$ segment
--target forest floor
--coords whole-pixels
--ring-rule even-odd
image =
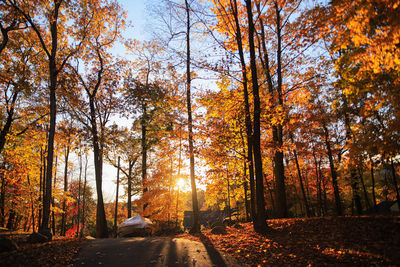
[[[11,252],[4,252],[0,253],[0,266],[49,266],[68,266],[79,249],[86,240],[84,239],[78,239],[60,238],[49,242],[38,244],[29,244],[17,242],[19,249]]]
[[[204,230],[201,235],[180,234],[174,237],[198,241],[223,253],[234,257],[238,262],[252,266],[298,265],[302,266],[339,265],[355,265],[400,266],[400,216],[395,217],[334,217],[291,219],[268,220],[268,225],[271,229],[267,235],[263,236],[254,232],[251,223],[241,223],[235,227],[227,227],[227,234],[221,235],[213,235],[210,230]],[[85,240],[81,239],[59,239],[47,243],[31,245],[22,243],[17,251],[0,253],[0,266],[69,266]]]
[[[211,234],[211,230],[204,230],[201,235],[182,234],[178,237],[205,242],[211,242],[216,249],[233,257],[240,262],[253,266],[287,266],[298,265],[302,266],[341,265],[353,265],[400,266],[400,217],[334,217],[268,220],[268,225],[272,230],[265,236],[255,233],[251,223],[241,223],[239,227],[227,227],[227,235],[217,235]]]

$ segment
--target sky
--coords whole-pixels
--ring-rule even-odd
[[[127,28],[124,34],[124,38],[132,38],[140,40],[145,40],[149,35],[146,31],[145,23],[146,25],[146,13],[145,9],[147,0],[118,0],[123,9],[127,14],[127,19],[129,23],[130,21],[132,26]],[[115,200],[116,186],[117,169],[114,167],[104,162],[103,171],[103,193],[105,202],[111,202]],[[130,57],[126,54],[122,45],[115,46],[113,53],[119,56]],[[118,124],[126,124],[125,120],[118,118],[114,118],[115,122]],[[90,172],[91,175],[92,185],[95,186],[94,179],[94,170]],[[119,194],[121,196],[124,192],[121,186]],[[93,162],[89,162],[90,165],[93,166]]]
[[[120,5],[127,14],[128,28],[124,31],[123,36],[125,38],[135,39],[140,41],[149,40],[151,35],[151,15],[148,14],[147,7],[150,3],[151,0],[119,0]],[[117,169],[109,164],[104,159],[103,172],[103,195],[105,202],[111,202],[115,201],[116,189]],[[117,56],[121,56],[125,58],[133,57],[126,53],[122,44],[120,44],[115,46],[112,52]],[[89,178],[91,185],[95,188],[94,170],[93,163],[93,159],[92,156],[89,160],[88,180]],[[123,118],[115,117],[110,124],[114,123],[130,128],[129,121]],[[119,196],[124,195],[124,189],[121,185],[119,188]],[[190,186],[186,180],[186,190],[182,188],[186,192]],[[79,165],[75,162],[75,174]],[[123,201],[123,198],[119,197],[120,201]],[[151,161],[151,154],[150,159]]]

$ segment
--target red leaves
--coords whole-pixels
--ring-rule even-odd
[[[254,232],[251,223],[241,224],[245,229],[238,229],[231,227],[227,228],[227,235],[212,235],[209,229],[203,232],[218,250],[230,255],[240,261],[253,266],[293,265],[360,264],[368,264],[372,262],[379,265],[394,264],[400,264],[400,256],[396,255],[395,251],[400,251],[400,241],[392,237],[400,232],[400,226],[396,221],[400,218],[384,217],[373,218],[369,217],[342,217],[334,218],[326,217],[326,218],[292,219],[269,220],[267,224],[275,230],[265,237]],[[186,235],[179,236],[196,240],[197,237]]]
[[[54,241],[41,244],[27,245],[20,246],[20,248],[16,251],[8,253],[0,253],[0,266],[67,266],[71,262],[73,257],[78,251],[84,240],[74,239],[62,239]]]

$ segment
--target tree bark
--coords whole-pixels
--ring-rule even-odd
[[[256,199],[255,194],[254,168],[253,153],[253,140],[252,131],[253,133],[250,111],[249,97],[248,88],[248,82],[246,64],[243,50],[243,46],[242,37],[238,15],[237,2],[236,0],[233,0],[233,4],[231,0],[231,5],[235,21],[236,33],[236,38],[239,55],[241,64],[242,78],[244,101],[245,122],[246,128],[247,154],[247,165],[249,170],[250,192],[250,202],[251,216],[253,221],[255,221],[256,211],[256,207],[255,203]]]
[[[329,162],[331,172],[332,182],[332,186],[334,190],[335,202],[336,208],[336,212],[338,216],[342,216],[343,214],[342,206],[341,202],[339,189],[337,181],[337,173],[336,169],[334,165],[333,157],[330,143],[329,138],[329,134],[328,129],[325,124],[323,122],[323,126],[325,141],[327,151]]]
[[[147,131],[146,126],[147,114],[146,103],[142,102],[142,117],[140,122],[141,126],[142,135],[141,139],[142,153],[142,175],[143,191],[143,195],[145,195],[148,190],[146,183],[147,183],[146,178],[147,180],[147,144],[146,135]],[[143,211],[146,211],[145,210],[148,205],[148,203],[144,203],[143,206]]]
[[[80,205],[81,195],[81,187],[82,169],[82,159],[81,150],[79,153],[79,171],[78,188],[78,194],[77,207],[78,211],[77,218],[77,226],[76,237],[78,237],[80,232],[80,217],[81,209]]]
[[[91,124],[92,142],[94,153],[95,176],[96,184],[97,199],[96,222],[96,238],[104,238],[108,237],[108,233],[104,203],[102,191],[102,167],[103,169],[102,162],[103,164],[102,158],[102,154],[100,149],[99,142],[97,126],[96,120],[94,98],[92,94],[89,98],[90,102],[89,104],[90,108]]]
[[[246,221],[249,222],[250,220],[250,215],[249,217],[250,211],[250,207],[248,199],[248,185],[246,177],[247,177],[247,164],[246,159],[244,159],[243,174],[244,174],[243,178],[243,182],[244,196],[245,205]]]
[[[364,180],[362,167],[359,167],[358,169],[358,173],[360,180],[363,191],[364,197],[365,202],[366,206],[367,209],[371,208],[371,204],[369,200],[368,194],[365,184]]]
[[[49,88],[50,98],[50,117],[47,148],[48,147],[47,159],[46,180],[46,192],[45,196],[43,200],[43,217],[41,227],[42,231],[48,231],[49,227],[50,207],[52,195],[52,174],[53,166],[54,144],[54,139],[56,128],[56,115],[57,109],[56,96],[56,92],[58,80],[58,73],[56,59],[57,58],[58,40],[57,33],[58,35],[58,20],[59,10],[60,6],[63,1],[56,1],[55,7],[51,21],[50,25],[51,39],[51,53],[49,57],[49,76],[50,84]]]
[[[87,167],[88,163],[87,156],[87,152],[85,152],[85,162],[84,179],[83,192],[82,209],[82,225],[80,233],[80,237],[82,237],[84,233],[85,221],[85,214],[86,196],[86,191],[87,173]]]
[[[320,158],[318,166],[319,176],[321,180],[322,184],[323,203],[323,207],[324,215],[326,215],[328,214],[327,203],[327,197],[326,186],[326,182],[322,173],[321,168],[321,160]]]
[[[277,192],[277,205],[278,217],[282,218],[286,218],[288,215],[285,184],[284,167],[283,142],[283,127],[280,122],[276,127],[276,133],[272,135],[275,136],[274,141],[276,147],[275,149],[274,162]],[[282,53],[281,41],[282,37],[281,30],[282,30],[281,21],[280,10],[276,1],[274,4],[276,13],[277,43],[277,83],[278,103],[280,107],[283,107],[282,84],[282,65],[281,61]]]
[[[44,164],[44,158],[43,149],[41,145],[40,152],[40,169],[39,176],[40,174],[39,181],[39,191],[38,202],[42,204],[43,204],[42,193],[44,190],[43,179],[45,171]],[[41,228],[42,216],[43,206],[42,208],[39,204],[38,215],[38,230],[42,229]]]
[[[17,100],[19,91],[18,90],[14,92],[11,98],[11,102],[9,106],[9,108],[7,108],[7,117],[3,127],[1,130],[0,135],[0,156],[2,152],[6,142],[6,138],[8,133],[9,133],[12,123],[14,119],[14,109],[16,101]]]
[[[300,185],[303,197],[304,205],[305,203],[307,217],[311,217],[311,214],[309,206],[307,197],[305,192],[303,178],[301,172],[301,170],[299,164],[296,150],[293,150],[295,161],[296,166],[298,174]]]
[[[231,214],[230,197],[230,184],[228,168],[226,166],[226,171],[227,187],[227,200],[228,216],[231,221]]]
[[[361,201],[361,198],[359,194],[359,186],[358,182],[359,178],[357,174],[356,166],[354,164],[354,160],[351,156],[350,152],[349,166],[351,185],[353,196],[353,201],[356,209],[357,215],[361,215],[363,212]],[[349,144],[351,141],[351,136],[350,119],[347,112],[345,110],[344,117],[346,136],[346,144]],[[345,100],[344,104],[347,109],[347,103]]]
[[[69,141],[68,141],[65,154],[65,159],[64,178],[64,194],[66,194],[68,190],[68,162],[70,150],[70,145]],[[62,209],[63,211],[61,223],[61,229],[60,234],[61,236],[65,236],[66,230],[66,201],[65,199],[63,200]]]
[[[266,188],[267,188],[271,201],[273,214],[272,212],[273,215],[276,209],[275,206],[275,202],[273,197],[273,193],[270,185],[270,182],[266,181]]]
[[[56,155],[56,157],[54,169],[54,175],[53,190],[55,189],[57,176],[58,159],[58,155]],[[55,214],[53,209],[52,214],[52,232],[54,236],[56,232],[55,221]],[[53,195],[52,197],[52,203],[53,207],[55,204],[55,200]]]
[[[374,167],[374,163],[371,156],[369,154],[370,164],[371,164],[370,169],[371,178],[372,194],[374,207],[375,207],[377,203],[376,203],[375,186],[375,182]]]
[[[129,162],[128,169],[128,175],[127,180],[128,178],[127,191],[128,191],[127,194],[128,199],[127,200],[127,209],[128,217],[129,219],[132,215],[132,171],[133,165],[130,160]]]
[[[115,236],[117,236],[117,225],[118,209],[118,205],[119,187],[119,182],[120,164],[120,157],[118,157],[117,177],[116,192],[115,208],[114,215],[114,228]]]
[[[5,222],[5,192],[6,182],[4,174],[0,174],[1,176],[1,183],[0,200],[0,227],[3,227]],[[29,179],[28,180],[29,182]]]
[[[254,112],[253,142],[253,151],[255,167],[256,187],[256,201],[257,205],[256,220],[253,222],[254,230],[259,233],[265,234],[268,229],[266,222],[265,202],[264,197],[264,191],[263,178],[262,163],[260,141],[260,112],[261,114],[260,106],[259,87],[258,82],[256,60],[255,50],[254,43],[254,35],[255,27],[254,29],[252,6],[251,0],[246,0],[246,6],[248,21],[249,39],[252,85],[253,90]]]
[[[321,179],[322,178],[321,176],[318,167],[318,162],[314,150],[313,152],[313,156],[315,168],[316,181],[317,185],[317,190],[318,208],[318,216],[322,216],[323,215],[322,202],[322,196]]]
[[[278,44],[276,53],[277,59],[277,85],[274,86],[272,78],[269,56],[267,51],[263,19],[262,21],[260,3],[256,5],[258,11],[261,31],[261,43],[264,53],[264,59],[262,62],[267,78],[269,96],[272,104],[271,108],[275,108],[276,105],[283,106],[282,87],[282,70],[281,57],[282,51],[281,44],[282,34],[280,11],[275,1],[276,21],[277,32],[276,30]],[[275,180],[276,192],[276,216],[282,218],[287,217],[287,208],[286,193],[284,171],[283,154],[282,150],[283,142],[283,138],[282,123],[277,125],[272,125],[272,132],[274,149],[273,168]],[[276,103],[274,91],[275,90],[277,91],[278,103]]]
[[[199,211],[197,193],[195,177],[194,158],[193,133],[192,119],[191,100],[191,75],[190,40],[190,31],[191,27],[190,14],[190,9],[189,5],[188,0],[185,0],[185,8],[187,21],[186,36],[186,56],[187,94],[187,103],[188,119],[189,145],[190,167],[190,177],[192,193],[193,222],[192,227],[190,231],[192,233],[200,233],[200,226]]]

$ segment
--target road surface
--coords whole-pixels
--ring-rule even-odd
[[[212,266],[242,266],[233,259],[224,255],[216,250],[212,245],[205,245],[199,242],[184,239],[167,237],[134,237],[130,238],[96,239],[87,241],[83,246],[76,257],[73,262],[73,266],[77,267],[92,266],[150,266]]]

